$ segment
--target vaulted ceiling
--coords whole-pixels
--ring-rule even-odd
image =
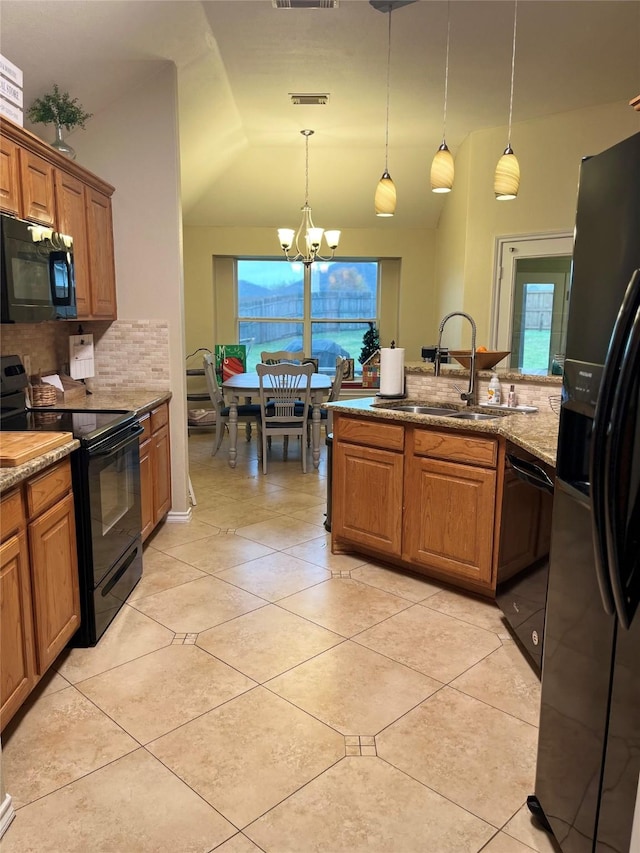
[[[23,69],[26,105],[57,82],[94,115],[154,73],[159,61],[172,60],[178,69],[184,222],[195,225],[298,226],[297,210],[304,200],[304,141],[299,132],[303,127],[316,130],[310,142],[310,197],[316,223],[329,227],[376,227],[372,196],[384,165],[388,16],[364,0],[340,0],[337,9],[276,9],[270,0],[214,0],[210,2],[138,0],[4,0],[0,3],[1,53]],[[609,0],[519,0],[513,116],[517,152],[517,123],[560,112],[614,102],[627,103],[640,89],[640,2]],[[383,227],[434,227],[446,198],[429,192],[429,165],[442,137],[445,52],[448,4],[442,0],[420,0],[395,7],[391,14],[389,169],[398,189],[398,214]],[[449,11],[451,24],[447,140],[453,154],[471,132],[507,124],[514,6],[509,0],[450,0]],[[329,93],[329,102],[322,106],[293,106],[289,93]],[[47,139],[52,128],[25,125]]]

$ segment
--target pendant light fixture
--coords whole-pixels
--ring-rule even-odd
[[[287,260],[291,262],[301,262],[307,267],[317,260],[328,261],[333,259],[340,239],[341,230],[326,230],[315,227],[311,217],[311,208],[308,201],[309,169],[309,137],[314,134],[314,130],[304,129],[299,132],[305,137],[305,200],[302,209],[302,221],[296,233],[294,229],[284,228],[278,229],[278,240]],[[323,233],[331,254],[329,257],[324,257],[319,254]],[[290,255],[289,251],[295,242],[296,255]]]
[[[387,70],[386,113],[385,148],[385,168],[376,188],[374,202],[375,214],[380,217],[390,217],[394,215],[396,207],[396,189],[388,170],[389,113],[390,93],[390,67],[391,45],[391,14],[394,6],[390,2],[388,12],[388,37]]]
[[[430,179],[432,191],[436,193],[448,193],[452,189],[454,177],[454,162],[453,157],[447,146],[445,137],[448,93],[449,55],[450,35],[450,0],[447,1],[447,29],[444,98],[443,131],[442,142],[432,161]]]
[[[511,200],[517,197],[520,179],[520,169],[518,161],[511,146],[511,132],[515,62],[517,13],[518,0],[514,0],[514,17],[511,74],[511,79],[507,146],[499,160],[496,168],[494,180],[494,192],[497,200]]]

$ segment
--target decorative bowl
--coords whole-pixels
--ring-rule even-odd
[[[476,370],[487,370],[492,368],[509,355],[511,351],[481,351],[476,353],[476,357],[475,362],[476,366]],[[460,364],[469,369],[471,364],[471,350],[449,350],[449,355],[454,357]]]

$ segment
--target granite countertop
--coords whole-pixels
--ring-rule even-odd
[[[0,468],[0,494],[4,492],[65,457],[81,445],[69,432],[69,441],[19,466]]]
[[[343,413],[430,426],[468,432],[475,432],[492,435],[499,435],[528,451],[555,468],[559,418],[553,413],[542,412],[502,414],[495,419],[476,421],[456,421],[446,417],[402,412],[380,405],[380,401],[371,397],[325,404],[325,407],[337,410]],[[418,404],[422,402],[407,399],[395,403],[395,405],[408,404]],[[488,412],[485,407],[473,409]],[[392,407],[394,402],[387,405]]]
[[[53,409],[76,410],[81,409],[90,411],[103,410],[117,410],[132,411],[139,416],[155,408],[170,399],[172,395],[170,391],[150,390],[142,388],[123,391],[110,390],[106,391],[96,390],[84,397],[71,400],[65,403],[56,403]],[[46,407],[41,410],[46,412]]]

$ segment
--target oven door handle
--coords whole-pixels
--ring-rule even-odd
[[[95,446],[87,449],[91,457],[107,457],[113,455],[125,447],[144,433],[144,428],[138,424],[132,426],[124,437],[119,433],[115,440],[111,438],[106,439],[102,442],[95,445]]]

